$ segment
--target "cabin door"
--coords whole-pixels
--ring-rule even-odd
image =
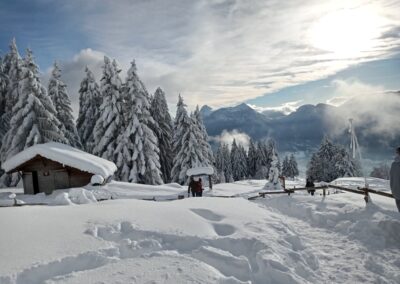
[[[69,176],[67,170],[63,169],[64,170],[58,170],[54,172],[55,176],[54,175],[55,183],[55,189],[65,189],[70,187]]]
[[[37,171],[33,171],[32,174],[33,191],[34,195],[35,194],[39,193],[39,186],[38,177],[38,173]]]

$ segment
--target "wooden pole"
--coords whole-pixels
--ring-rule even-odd
[[[212,179],[211,175],[207,176],[209,177],[209,185],[211,191],[212,189]]]

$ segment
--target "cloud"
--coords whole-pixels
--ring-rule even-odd
[[[298,100],[298,101],[287,102],[282,104],[282,105],[274,107],[262,107],[254,105],[249,104],[249,106],[256,110],[256,111],[261,113],[264,112],[268,111],[269,112],[280,112],[286,115],[287,115],[297,110],[300,106],[302,102],[302,100]]]
[[[62,74],[61,74],[63,82],[67,85],[67,89],[71,100],[72,108],[74,112],[75,117],[77,117],[79,110],[79,93],[80,83],[85,76],[85,72],[84,72],[86,65],[94,74],[98,83],[100,79],[102,72],[102,66],[104,58],[104,53],[95,50],[89,49],[83,49],[70,60],[64,61],[59,62]],[[49,79],[51,74],[52,68],[48,68],[43,76],[42,75],[44,85],[47,86]]]
[[[276,1],[240,0],[188,1],[182,0],[172,1],[134,1],[128,0],[114,1],[112,5],[105,5],[103,1],[95,0],[73,1],[68,5],[71,12],[77,13],[83,31],[93,44],[93,48],[118,59],[124,69],[133,58],[137,58],[139,74],[151,92],[159,85],[166,91],[167,99],[171,102],[176,102],[178,93],[182,93],[189,106],[207,104],[216,107],[236,104],[284,88],[327,77],[354,64],[374,59],[385,58],[391,55],[394,47],[400,44],[400,38],[387,35],[393,33],[400,24],[397,12],[399,4],[389,0],[375,1],[326,1],[310,0],[299,5],[296,1]],[[325,51],[312,42],[316,34],[311,35],[323,17],[328,16],[332,19],[342,10],[346,10],[349,18],[373,14],[371,21],[375,36],[365,50],[353,52],[351,57],[341,56],[329,49],[336,46],[330,46]],[[345,41],[339,48],[346,49]],[[327,27],[334,30],[333,25]]]
[[[250,138],[246,133],[240,132],[235,129],[231,131],[223,130],[223,132],[218,136],[210,137],[210,139],[215,141],[218,143],[222,143],[226,144],[230,147],[234,139],[236,140],[236,143],[241,145],[246,149],[248,149],[250,140]]]
[[[399,117],[400,111],[400,92],[386,92],[383,87],[369,84],[356,80],[336,80],[331,83],[335,86],[334,92],[335,96],[333,100],[340,103],[340,107],[333,112],[328,113],[326,118],[329,123],[334,134],[343,133],[349,118],[353,118],[356,128],[361,125],[368,125],[362,129],[363,132],[358,134],[364,136],[368,134],[376,135],[382,139],[385,137],[394,138],[400,131]]]

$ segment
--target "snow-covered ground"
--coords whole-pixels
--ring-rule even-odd
[[[118,199],[75,206],[29,206],[0,208],[0,283],[147,283],[257,283],[400,283],[400,215],[396,210],[393,199],[372,195],[372,202],[366,206],[362,196],[350,193],[310,196],[303,192],[290,195],[275,195],[250,201],[245,198],[218,198],[214,197],[188,198],[167,202],[157,202],[141,200],[154,197],[163,200],[186,193],[187,189],[174,184],[157,187],[111,183],[106,190]],[[214,190],[205,195],[224,196],[251,196],[262,189],[266,181],[251,180],[227,184],[215,185]],[[340,180],[335,183],[342,185],[362,186],[362,179]],[[387,190],[386,182],[378,179],[375,183]],[[303,186],[304,180],[290,182],[292,186]]]

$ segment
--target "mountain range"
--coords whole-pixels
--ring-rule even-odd
[[[212,137],[218,137],[224,130],[229,131],[235,130],[246,134],[256,141],[271,138],[276,141],[280,152],[303,152],[310,153],[316,150],[320,144],[322,139],[326,135],[336,142],[345,145],[350,145],[349,122],[349,118],[343,116],[344,110],[350,108],[352,103],[350,100],[346,105],[338,107],[326,104],[309,105],[304,105],[300,107],[295,111],[286,115],[282,112],[276,111],[268,111],[260,113],[244,103],[234,107],[227,107],[214,110],[207,106],[202,106],[201,111],[208,134]],[[357,129],[359,142],[362,148],[363,156],[372,159],[389,159],[393,154],[393,149],[399,141],[400,134],[386,136],[378,133],[372,133],[368,130],[375,124],[375,118],[371,116],[357,123]],[[210,139],[214,141],[218,139]]]

